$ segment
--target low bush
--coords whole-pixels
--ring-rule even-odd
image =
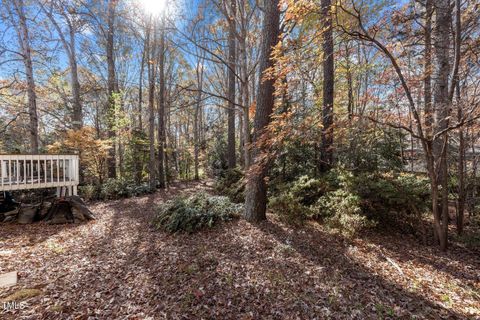
[[[385,173],[365,174],[355,177],[354,191],[361,199],[361,205],[363,213],[370,219],[378,222],[379,226],[398,228],[405,232],[415,232],[420,216],[430,210],[430,186],[428,178],[410,173],[395,173],[387,172]]]
[[[281,185],[275,190],[273,195],[269,198],[269,208],[284,222],[296,226],[304,224],[305,220],[309,218],[318,218],[313,207],[317,201],[328,192],[338,188],[338,174],[329,173],[318,178],[313,178],[306,175],[301,176],[292,182]]]
[[[147,184],[143,184],[139,185],[131,184],[133,185],[128,185],[127,189],[127,193],[129,197],[132,197],[139,196],[151,193],[152,191],[149,185]]]
[[[289,192],[292,196],[296,200],[303,205],[308,206],[313,204],[323,195],[327,192],[330,188],[329,184],[326,179],[321,179],[311,178],[307,176],[302,176],[294,182],[289,188]]]
[[[301,203],[290,193],[283,193],[278,196],[270,198],[269,201],[269,208],[278,215],[281,221],[294,226],[302,226],[309,215],[310,211],[309,207],[306,206]]]
[[[100,195],[101,189],[99,186],[93,185],[86,185],[84,186],[79,186],[78,191],[80,196],[86,201],[91,201],[98,200]]]
[[[128,197],[129,193],[128,192],[128,188],[129,184],[127,180],[121,179],[108,179],[101,187],[101,195],[103,199],[117,199],[121,198]]]
[[[415,232],[418,220],[430,207],[430,189],[428,177],[407,173],[381,172],[377,173],[365,172],[356,173],[339,168],[335,169],[319,178],[301,177],[292,183],[284,185],[277,194],[271,197],[269,206],[283,221],[298,225],[308,218],[318,219],[328,225],[339,229],[346,234],[353,235],[363,228],[377,225],[381,227],[394,227],[406,232]]]
[[[462,234],[453,236],[455,240],[461,243],[462,245],[475,250],[480,249],[480,216],[476,215],[470,215],[467,223]]]
[[[362,214],[362,209],[360,205],[361,201],[360,197],[344,189],[339,189],[327,193],[319,199],[312,207],[311,211],[313,216],[322,221],[327,225],[340,231],[347,236],[353,236],[363,229],[374,225],[375,224]]]
[[[245,187],[244,174],[240,169],[236,168],[234,169],[227,169],[220,172],[214,187],[216,192],[220,194],[228,197],[232,202],[237,203],[243,203],[245,200]]]
[[[104,184],[100,185],[87,185],[79,187],[79,195],[87,201],[100,200],[112,200],[130,197],[139,196],[146,194],[151,193],[150,187],[146,184],[137,185],[130,181],[123,179],[108,179]]]
[[[192,233],[205,228],[210,228],[221,222],[230,221],[239,218],[240,214],[243,209],[242,205],[232,203],[227,197],[221,196],[212,196],[204,193],[200,193],[187,198],[183,197],[178,197],[159,206],[157,213],[152,223],[155,228],[172,233],[181,232]]]

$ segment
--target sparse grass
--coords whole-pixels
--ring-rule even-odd
[[[63,254],[65,251],[64,247],[61,245],[54,242],[49,242],[47,246],[49,250],[50,250],[54,253],[59,254]]]
[[[2,300],[2,304],[4,302],[9,302],[16,301],[16,302],[31,298],[42,294],[42,291],[38,289],[31,289],[25,288],[27,289],[21,289],[16,291]]]
[[[193,263],[189,265],[184,269],[184,271],[185,273],[190,275],[194,274],[198,272],[200,268],[199,268],[198,264],[194,263]]]
[[[55,305],[51,307],[50,310],[50,311],[57,312],[62,312],[63,310],[63,306],[59,305]]]
[[[275,247],[275,251],[276,251],[282,255],[285,256],[292,256],[295,252],[295,250],[291,245],[287,244],[280,244]]]
[[[447,294],[445,294],[441,296],[441,301],[447,304],[450,304],[451,300],[449,295]]]

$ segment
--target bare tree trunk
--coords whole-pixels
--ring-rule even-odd
[[[264,80],[261,76],[258,92],[257,103],[254,126],[254,146],[252,152],[252,159],[253,163],[249,170],[247,179],[245,209],[245,218],[249,221],[260,221],[266,219],[267,192],[267,187],[265,179],[268,169],[268,160],[260,159],[261,152],[265,150],[265,140],[267,127],[271,120],[271,115],[273,111],[275,97],[274,96],[274,79],[270,77]],[[264,16],[262,36],[263,42],[261,50],[260,65],[260,71],[263,76],[265,71],[273,66],[275,61],[270,57],[274,47],[278,42],[280,13],[278,0],[265,0],[264,5]]]
[[[351,65],[350,54],[350,49],[347,42],[345,46],[346,68],[347,85],[348,89],[348,102],[347,106],[348,118],[350,122],[353,118],[354,106],[353,85],[352,69]]]
[[[425,42],[424,61],[424,106],[425,128],[425,135],[431,146],[432,146],[434,117],[434,112],[432,102],[432,84],[431,82],[433,69],[432,62],[432,18],[434,11],[432,0],[426,0],[425,5],[425,21],[424,38]],[[432,163],[428,170],[431,182],[432,194],[432,208],[434,219],[434,233],[436,241],[440,242],[439,239],[439,235],[441,227],[440,222],[438,202],[438,185],[434,161],[432,158]],[[434,157],[433,152],[430,157]]]
[[[438,0],[435,4],[435,8],[436,16],[434,32],[435,39],[434,43],[435,59],[436,57],[435,71],[434,100],[436,112],[436,133],[447,129],[448,127],[450,112],[450,107],[448,87],[448,83],[450,68],[449,60],[450,32],[449,28],[451,17],[449,0]],[[447,250],[448,226],[448,169],[447,165],[448,143],[448,134],[446,133],[434,142],[434,152],[435,162],[439,164],[439,176],[438,180],[441,186],[441,216],[434,217],[434,219],[441,219],[441,228],[437,230],[440,244],[441,250]]]
[[[425,42],[424,65],[424,103],[425,125],[426,135],[427,139],[432,139],[433,133],[433,119],[432,96],[431,80],[432,70],[432,41],[431,37],[432,27],[432,21],[433,9],[432,0],[426,0],[425,25],[425,36],[424,34]]]
[[[195,180],[199,180],[199,130],[199,113],[201,106],[201,104],[197,102],[195,110],[194,121],[194,178]]]
[[[29,126],[30,134],[30,150],[32,154],[37,154],[39,150],[38,121],[36,94],[36,87],[35,83],[31,50],[30,43],[30,37],[25,14],[25,6],[23,0],[16,0],[13,2],[14,8],[18,16],[18,26],[15,26],[18,35],[18,39],[20,44],[27,82],[28,110],[30,122]],[[12,20],[14,24],[16,23]]]
[[[242,123],[243,127],[242,129],[243,133],[243,156],[244,160],[243,163],[246,170],[250,165],[250,146],[252,141],[250,133],[250,129],[249,108],[250,104],[249,81],[248,70],[247,47],[246,41],[247,35],[247,31],[245,27],[242,27],[241,38],[239,42],[241,50],[241,72],[242,84],[241,89],[242,103],[244,107],[242,114],[243,119]]]
[[[148,44],[146,40],[144,40],[142,55],[140,66],[139,83],[138,98],[137,117],[137,128],[138,129],[134,130],[135,138],[134,142],[135,144],[135,154],[133,155],[134,161],[134,171],[135,182],[140,185],[142,178],[142,160],[141,156],[142,152],[142,147],[140,143],[140,139],[142,139],[143,127],[143,121],[142,117],[143,107],[142,108],[143,100],[143,82],[146,52]]]
[[[141,131],[143,127],[142,111],[143,97],[143,84],[144,72],[146,53],[147,48],[148,44],[146,40],[145,39],[142,55],[140,67],[139,83],[138,110],[138,127]]]
[[[245,144],[245,135],[243,131],[244,129],[243,121],[244,119],[244,109],[242,108],[243,109],[239,111],[238,116],[239,136],[239,142],[238,151],[240,155],[239,159],[239,163],[241,168],[245,168],[245,158],[242,156],[246,153],[244,152]],[[244,105],[243,101],[243,97],[240,93],[239,100],[240,98],[239,104],[243,106]]]
[[[465,179],[465,152],[466,148],[465,143],[464,132],[463,128],[459,128],[459,147],[458,170],[458,195],[457,218],[457,233],[462,234],[463,232],[464,220],[466,196]],[[460,86],[458,81],[456,85],[457,87],[456,99],[457,101],[457,114],[459,121],[463,118],[463,113],[461,101],[460,90]]]
[[[159,55],[159,86],[158,121],[158,161],[159,187],[163,189],[166,185],[165,180],[165,172],[164,163],[165,153],[164,155],[165,147],[165,139],[166,141],[165,132],[165,38],[164,21],[162,21],[160,38]]]
[[[73,104],[73,127],[78,130],[83,127],[83,110],[81,101],[80,90],[80,84],[78,76],[78,67],[76,59],[75,29],[71,28],[70,31],[70,42],[71,54],[69,58],[71,69],[71,73]]]
[[[451,103],[453,100],[453,94],[455,90],[456,92],[457,114],[458,122],[461,122],[463,117],[463,108],[461,98],[459,78],[459,67],[461,59],[461,0],[455,0],[456,11],[455,14],[455,64],[453,72],[453,77],[450,92],[449,94]],[[465,170],[464,166],[465,158],[465,144],[463,127],[459,127],[459,147],[458,170],[458,192],[457,215],[457,233],[462,234],[463,230],[465,203]]]
[[[171,85],[167,91],[166,89],[165,110],[164,116],[165,132],[165,141],[164,145],[165,145],[164,159],[165,181],[165,185],[167,189],[170,184],[170,156],[168,151],[173,149],[168,147],[170,143],[170,147],[174,147],[172,145],[171,122],[171,114],[170,107],[172,103],[172,89]],[[173,83],[173,76],[171,71],[169,75],[170,82]],[[168,47],[165,48],[168,50]]]
[[[228,124],[227,155],[228,167],[233,169],[236,165],[235,134],[235,87],[236,79],[235,75],[236,65],[236,35],[235,37],[236,29],[236,0],[231,0],[229,16],[229,36],[228,34],[229,48],[228,73]]]
[[[116,0],[108,0],[107,21],[108,28],[107,32],[106,51],[108,71],[107,89],[108,99],[108,136],[111,141],[112,145],[109,151],[107,168],[108,166],[108,178],[116,178],[116,163],[115,144],[116,135],[115,128],[116,108],[115,104],[116,82],[114,52],[114,37]]]
[[[331,10],[331,0],[321,0],[323,20],[324,18],[323,29],[324,27],[323,36],[323,103],[322,118],[323,122],[320,161],[320,171],[323,172],[327,171],[333,166],[333,114],[334,92],[334,55],[333,28],[333,22]]]
[[[174,163],[175,169],[177,173],[180,173],[179,151],[180,147],[179,137],[180,133],[179,123],[177,120],[175,124],[174,144],[174,153],[173,155],[174,159]]]
[[[197,99],[195,111],[194,122],[194,179],[199,181],[199,160],[200,138],[200,129],[201,125],[200,120],[202,104],[203,77],[204,70],[203,63],[203,59],[200,59],[197,64],[196,72],[198,88],[197,93]]]
[[[154,109],[155,85],[155,66],[151,62],[147,63],[148,80],[149,84],[148,91],[149,123],[149,185],[151,189],[156,189],[156,176],[155,141],[155,113]],[[148,26],[146,37],[147,45],[146,56],[150,62],[154,56],[152,48],[154,47],[151,42],[150,37],[152,25],[151,20]],[[155,39],[152,43],[155,44]],[[154,26],[155,29],[155,23]]]

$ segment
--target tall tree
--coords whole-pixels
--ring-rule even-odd
[[[50,8],[46,8],[44,4],[40,3],[42,9],[49,19],[57,32],[64,49],[67,55],[70,67],[73,112],[72,113],[72,127],[75,129],[80,129],[83,125],[83,111],[80,92],[80,84],[78,76],[78,67],[76,49],[76,36],[79,25],[78,17],[76,17],[75,8],[71,5],[62,1],[50,1]],[[67,27],[67,31],[65,32],[57,21],[55,14],[61,15]]]
[[[165,188],[166,184],[165,179],[165,165],[164,167],[165,159],[166,133],[165,126],[165,49],[165,21],[166,20],[162,19],[160,27],[159,52],[158,62],[159,82],[158,105],[158,170],[159,188]]]
[[[449,91],[449,95],[450,103],[453,103],[454,92],[456,92],[457,118],[458,122],[462,121],[463,115],[463,109],[460,88],[459,72],[461,59],[461,41],[462,37],[461,34],[462,30],[461,13],[461,0],[455,0],[455,13],[454,36],[454,63],[452,79]],[[458,191],[457,214],[457,233],[462,235],[464,222],[465,204],[466,197],[465,192],[465,145],[464,130],[461,126],[459,129],[459,143],[458,172]]]
[[[251,25],[250,21],[254,15],[255,8],[251,8],[249,3],[244,1],[239,1],[239,18],[240,24],[238,36],[240,68],[240,93],[242,109],[241,116],[244,120],[240,121],[241,127],[240,149],[244,152],[242,156],[243,160],[242,165],[247,169],[250,165],[250,154],[249,147],[251,143],[250,124],[249,114],[250,98],[249,81],[250,83],[250,73],[248,59],[248,46],[247,42],[248,34],[250,31]]]
[[[236,165],[235,140],[235,101],[236,93],[235,95],[236,71],[236,0],[230,0],[230,8],[228,16],[229,29],[228,38],[229,47],[228,68],[228,124],[227,155],[228,167],[233,169]]]
[[[134,174],[135,182],[139,184],[141,183],[142,177],[141,148],[142,148],[140,140],[143,134],[143,119],[142,115],[143,111],[143,92],[144,78],[144,74],[146,55],[147,45],[148,47],[147,39],[143,38],[142,41],[143,42],[141,56],[139,78],[138,98],[137,117],[137,125],[135,130],[133,131],[136,138],[134,142],[135,148],[133,157],[134,159]]]
[[[433,95],[436,113],[436,122],[435,133],[441,136],[434,141],[434,154],[436,162],[440,164],[438,179],[441,186],[441,216],[434,217],[434,223],[437,224],[437,236],[442,250],[446,250],[447,246],[448,218],[448,168],[447,164],[448,144],[448,132],[441,133],[448,129],[451,107],[449,96],[449,81],[450,69],[449,56],[450,42],[451,10],[449,0],[439,0],[435,2],[435,26],[433,31],[434,39],[434,54],[435,58],[434,85]]]
[[[147,41],[146,50],[147,63],[148,83],[148,99],[149,121],[149,129],[148,133],[149,141],[149,185],[152,190],[156,187],[156,170],[155,147],[155,112],[154,108],[155,96],[155,52],[156,34],[154,35],[153,40],[151,40],[152,22],[152,17],[150,17],[150,21],[147,27],[146,36],[146,43]],[[155,29],[155,23],[153,23],[153,29]]]
[[[463,118],[456,126],[450,127],[449,124],[451,104],[449,100],[449,88],[448,84],[450,70],[449,59],[451,16],[451,9],[448,0],[432,2],[435,23],[432,29],[433,53],[434,62],[432,64],[434,85],[433,96],[435,120],[432,137],[428,136],[429,129],[424,129],[424,123],[428,124],[429,113],[425,113],[425,121],[421,117],[412,93],[413,85],[409,84],[405,76],[407,67],[403,66],[399,63],[399,58],[394,55],[387,46],[380,41],[375,31],[378,26],[374,28],[366,27],[362,16],[358,9],[352,10],[344,6],[337,7],[350,17],[355,18],[358,25],[358,31],[349,31],[343,26],[341,27],[343,31],[364,41],[370,42],[388,58],[401,84],[413,118],[414,130],[403,125],[380,121],[380,123],[386,124],[392,127],[404,129],[421,142],[431,187],[433,222],[435,237],[443,251],[447,249],[448,229],[448,169],[447,165],[448,143],[448,135],[450,131],[461,126],[467,121],[474,121],[475,117]],[[471,111],[475,110],[474,106]],[[378,121],[370,117],[374,121]]]
[[[331,0],[322,0],[321,2],[323,21],[323,98],[322,121],[323,126],[322,133],[320,156],[320,171],[324,172],[331,168],[333,161],[333,115],[334,93],[334,52],[333,29],[333,22],[331,8]]]
[[[264,15],[262,37],[262,43],[259,69],[261,76],[259,82],[257,101],[254,123],[254,131],[252,157],[252,165],[249,169],[247,180],[245,207],[245,218],[249,221],[260,221],[266,219],[267,192],[267,187],[265,179],[268,171],[268,159],[260,157],[265,148],[265,142],[267,134],[267,127],[271,120],[274,104],[274,87],[275,79],[271,76],[267,76],[265,72],[273,67],[274,63],[272,55],[273,50],[279,40],[280,29],[279,24],[280,19],[279,0],[265,0],[264,5]]]
[[[197,61],[195,73],[196,73],[197,89],[197,93],[195,106],[194,123],[194,170],[195,180],[199,180],[199,163],[200,141],[200,133],[202,124],[200,120],[201,120],[202,110],[202,96],[204,76],[204,57],[202,56]]]
[[[108,174],[109,178],[116,178],[116,154],[115,149],[116,141],[115,143],[116,135],[115,123],[116,115],[116,81],[115,64],[114,45],[115,23],[117,0],[108,0],[107,9],[107,26],[106,53],[108,73],[107,85],[108,103],[108,136],[112,143],[112,146],[109,151],[108,164]]]
[[[26,76],[28,103],[28,111],[30,122],[29,126],[30,136],[30,150],[33,155],[39,152],[38,118],[37,107],[36,85],[35,83],[33,65],[31,43],[30,35],[25,10],[25,5],[23,0],[14,0],[12,2],[14,10],[18,18],[18,22],[16,22],[11,11],[9,9],[9,13],[17,34]],[[3,4],[8,8],[11,8],[8,2]]]
[[[432,96],[431,82],[432,68],[432,34],[431,36],[432,28],[432,21],[433,9],[432,0],[426,0],[425,5],[425,15],[424,38],[425,43],[424,56],[424,102],[425,124],[426,136],[428,139],[432,139],[433,131],[433,119]]]

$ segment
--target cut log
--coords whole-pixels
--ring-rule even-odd
[[[59,224],[74,223],[75,221],[74,217],[72,213],[71,206],[69,202],[62,199],[58,199],[53,205],[49,211],[45,219],[48,223],[53,224]]]
[[[94,215],[88,208],[81,198],[77,196],[70,196],[63,198],[44,198],[40,204],[31,205],[21,204],[14,210],[4,212],[0,212],[0,222],[11,222],[16,221],[21,224],[29,224],[38,221],[45,221],[51,224],[59,224],[76,223],[95,219]]]
[[[33,223],[36,215],[40,207],[40,205],[24,205],[22,204],[18,214],[18,217],[17,222],[21,224],[29,224]]]
[[[3,214],[5,217],[12,216],[16,217],[18,215],[20,208],[21,207],[17,207],[17,208],[11,211],[3,213]]]
[[[16,221],[17,217],[16,215],[14,216],[6,216],[2,222],[6,223],[8,222],[12,222]]]
[[[66,198],[66,200],[70,203],[74,216],[83,221],[84,220],[94,220],[95,218],[93,214],[88,208],[81,198],[77,196],[71,196]]]
[[[41,205],[41,207],[38,213],[38,220],[43,220],[45,219],[53,204],[54,200],[53,199],[48,201],[46,200],[44,200]]]
[[[91,220],[95,219],[94,215],[87,207],[81,198],[77,196],[69,196],[71,197],[62,198],[55,201],[46,215],[44,220],[45,220],[52,224],[58,224],[73,223]]]
[[[18,207],[15,209],[7,212],[1,213],[0,214],[0,222],[8,222],[15,221],[17,218],[18,212],[19,214],[20,207]]]

